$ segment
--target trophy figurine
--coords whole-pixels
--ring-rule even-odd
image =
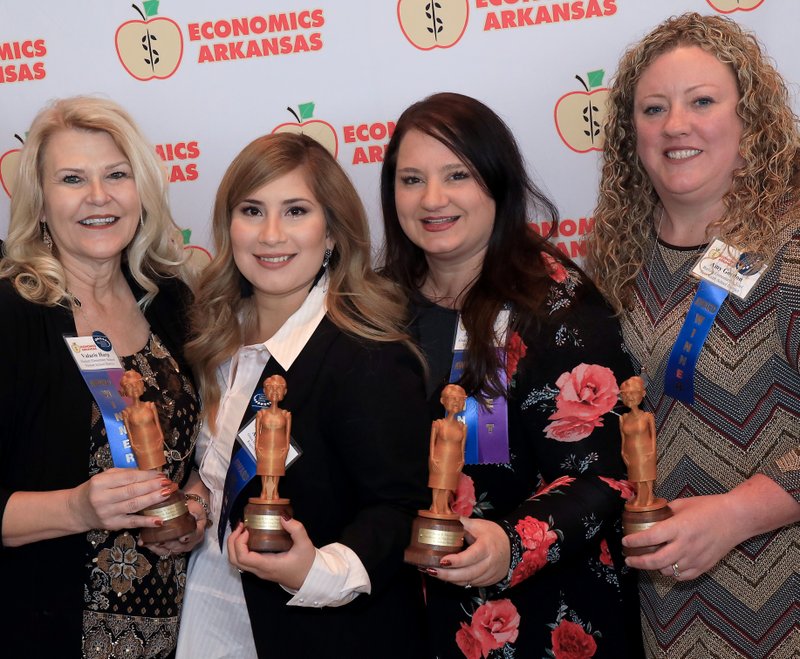
[[[256,474],[262,478],[261,497],[250,497],[244,511],[244,523],[249,532],[248,547],[251,551],[266,552],[281,552],[290,549],[292,545],[291,536],[281,527],[281,515],[290,517],[292,513],[289,499],[280,498],[278,492],[278,483],[281,476],[285,475],[285,464],[290,444],[291,422],[291,413],[278,407],[278,403],[285,397],[287,390],[285,379],[277,374],[264,379],[263,387],[265,396],[270,402],[270,406],[259,411],[256,416],[255,441],[256,457],[257,461]]]
[[[139,399],[144,393],[144,384],[141,376],[136,370],[127,370],[120,379],[120,395],[132,399],[132,404],[123,409],[121,415],[139,469],[145,470],[154,469],[160,471],[166,461],[164,449],[164,439],[155,404],[151,402],[144,402]],[[194,531],[196,527],[196,521],[189,512],[183,496],[179,491],[175,491],[164,501],[141,511],[141,514],[160,518],[163,522],[163,526],[152,528],[148,527],[140,529],[141,540],[146,544],[158,543],[176,539]]]
[[[446,412],[445,418],[435,420],[432,424],[430,441],[428,486],[432,489],[432,504],[429,510],[420,510],[413,523],[411,543],[404,552],[404,561],[421,567],[439,567],[441,558],[446,555],[460,551],[464,543],[464,529],[457,514],[450,509],[450,496],[456,491],[463,466],[467,430],[465,425],[455,416],[464,409],[466,398],[465,390],[458,385],[448,384],[442,391],[441,402]]]
[[[622,440],[622,456],[628,470],[628,478],[633,483],[636,494],[632,499],[625,503],[622,519],[624,535],[642,531],[662,520],[671,517],[672,513],[666,500],[654,497],[654,486],[656,479],[656,442],[655,421],[652,413],[642,411],[639,407],[644,398],[645,392],[643,380],[637,375],[624,381],[620,387],[620,398],[630,411],[620,415],[620,429]],[[647,554],[657,550],[660,545],[640,547],[623,547],[623,553],[628,556],[633,556]]]

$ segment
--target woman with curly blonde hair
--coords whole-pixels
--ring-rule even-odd
[[[789,657],[798,644],[797,570],[800,535],[800,373],[797,366],[800,353],[800,205],[798,183],[800,135],[784,81],[766,57],[755,37],[727,18],[689,13],[666,20],[624,54],[611,88],[600,194],[589,249],[589,264],[600,288],[621,316],[626,346],[649,381],[645,404],[656,416],[659,471],[656,495],[669,499],[674,516],[623,540],[631,548],[659,545],[655,552],[626,559],[640,571],[645,643],[652,656]]]
[[[266,657],[376,656],[415,659],[423,654],[419,617],[422,612],[418,575],[401,561],[414,514],[429,498],[425,477],[428,426],[421,361],[402,327],[404,307],[394,286],[374,273],[370,264],[370,240],[365,212],[352,183],[331,154],[309,136],[283,133],[259,137],[243,149],[226,171],[215,200],[213,224],[216,257],[203,272],[192,316],[193,339],[187,351],[197,370],[208,420],[197,443],[200,474],[212,492],[211,509],[220,526],[192,558],[177,657],[217,656]],[[259,496],[262,482],[237,439],[239,432],[266,403],[261,384],[274,374],[285,378],[287,391],[280,407],[291,413],[291,442],[300,455],[280,479],[281,495],[290,499],[295,518],[281,522],[294,541],[290,550],[274,555],[249,551],[241,514],[249,496]]]

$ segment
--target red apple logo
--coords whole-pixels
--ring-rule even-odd
[[[588,86],[579,75],[574,76],[586,90],[567,93],[557,101],[554,113],[556,128],[561,139],[571,149],[579,153],[602,150],[604,139],[602,129],[607,113],[608,89],[601,87],[604,74],[603,69],[587,73]]]
[[[11,197],[13,193],[19,168],[19,159],[20,149],[15,148],[4,153],[0,158],[0,183],[8,196]],[[22,143],[24,143],[23,139],[15,133],[14,137]]]
[[[312,118],[315,106],[314,102],[309,102],[298,105],[299,115],[290,107],[286,109],[293,115],[296,121],[280,124],[271,133],[280,133],[284,132],[305,134],[322,144],[335,158],[338,154],[338,137],[335,130],[328,122]]]
[[[399,0],[397,7],[398,20],[403,34],[412,45],[421,50],[430,50],[436,48],[448,48],[456,44],[461,38],[466,30],[469,14],[469,0]]]
[[[188,258],[186,262],[190,268],[198,272],[208,265],[212,259],[211,253],[206,249],[198,245],[190,244],[192,230],[187,228],[180,231],[184,251],[188,252]]]
[[[131,5],[143,19],[130,20],[120,25],[116,32],[115,41],[118,56],[124,68],[130,75],[138,80],[165,79],[174,74],[181,62],[183,51],[183,37],[179,26],[171,19],[162,17],[154,18],[158,11],[159,0],[143,0],[144,14],[135,4]]]
[[[726,14],[738,11],[752,11],[762,4],[764,0],[707,0],[708,4],[714,9],[720,13]]]

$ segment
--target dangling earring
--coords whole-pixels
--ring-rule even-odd
[[[328,265],[330,261],[332,254],[332,250],[328,248],[326,248],[323,259],[322,264],[322,269],[327,268]]]
[[[53,241],[48,229],[47,223],[45,219],[40,220],[42,235],[42,240],[48,251],[52,252],[53,248]]]

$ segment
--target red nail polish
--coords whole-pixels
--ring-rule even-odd
[[[440,566],[443,567],[450,567],[451,565],[451,561],[446,559],[442,559],[440,562]]]
[[[287,522],[291,520],[291,516],[288,513],[284,512],[282,514],[281,512],[281,517],[284,521],[288,521]]]
[[[165,497],[169,497],[172,494],[174,490],[170,487],[165,487],[165,488],[161,490],[161,496],[167,498]]]
[[[435,576],[434,577],[438,575],[438,571],[434,568],[427,568],[425,572],[431,576]]]
[[[164,522],[163,520],[159,519],[157,519],[155,523],[157,527],[159,527],[163,526]]]

